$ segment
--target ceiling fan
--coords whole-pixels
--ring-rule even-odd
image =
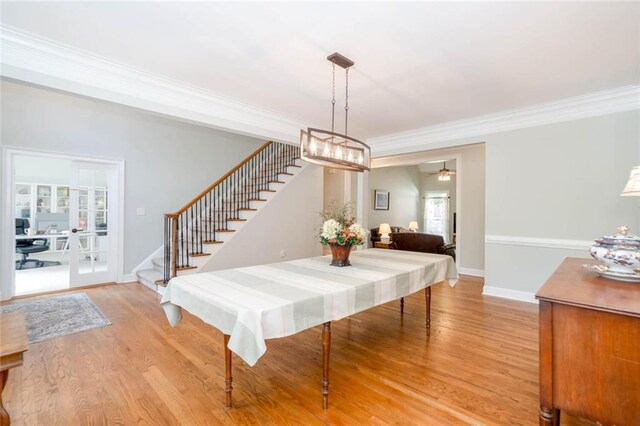
[[[443,167],[437,172],[432,172],[428,174],[434,174],[438,175],[438,180],[441,181],[449,181],[451,180],[451,176],[456,174],[456,172],[454,171],[449,170],[446,166],[446,162],[447,161],[443,162]]]

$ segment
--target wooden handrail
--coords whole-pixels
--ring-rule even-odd
[[[299,156],[297,147],[269,141],[265,143],[231,170],[208,187],[177,212],[164,214],[164,284],[176,276],[180,270],[197,268],[190,261],[190,257],[207,255],[206,245],[220,243],[219,233],[230,232],[229,222],[239,219],[241,210],[250,209],[252,201],[261,200],[260,192],[271,191],[270,183],[278,181],[278,175],[286,172],[289,165],[294,165]]]
[[[210,185],[181,209],[174,213],[166,213],[164,217],[170,218],[174,218],[185,212],[189,207],[193,206],[196,202],[202,198],[212,190],[223,181],[234,173],[255,156],[274,142],[268,141],[228,172],[212,184]]]

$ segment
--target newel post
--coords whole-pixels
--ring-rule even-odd
[[[177,276],[178,241],[178,214],[165,214],[165,227],[164,250],[164,281],[167,282],[172,278]]]

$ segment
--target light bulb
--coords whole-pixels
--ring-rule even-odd
[[[330,149],[329,144],[328,142],[324,144],[323,154],[326,158],[327,157],[330,155]]]
[[[353,152],[352,150],[348,150],[348,160],[349,162],[353,162],[354,161]]]
[[[314,138],[313,137],[310,146],[310,150],[313,155],[316,155],[317,153],[317,148],[316,139]]]

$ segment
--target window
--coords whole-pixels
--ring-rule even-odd
[[[445,243],[449,243],[449,226],[448,222],[449,212],[449,191],[443,191],[441,192],[427,192],[425,199],[424,222],[424,228],[426,233],[439,235],[443,236]]]

